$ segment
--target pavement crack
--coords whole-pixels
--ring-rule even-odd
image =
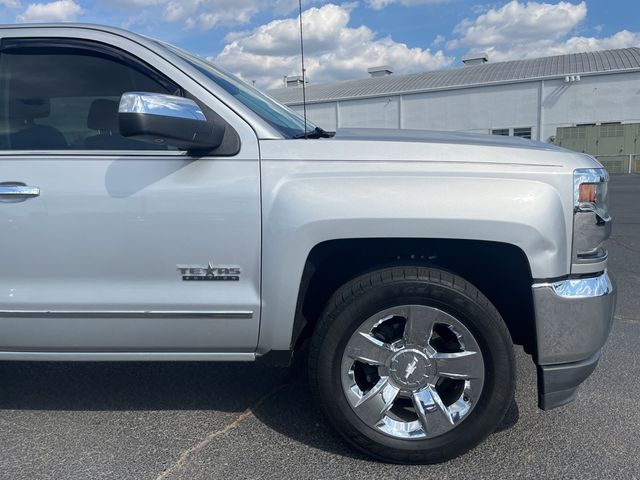
[[[617,320],[624,321],[633,322],[637,323],[640,322],[640,318],[631,317],[627,316],[616,315],[613,317]]]
[[[253,411],[265,402],[265,401],[289,384],[284,383],[278,386],[268,392],[251,406],[242,412],[230,423],[221,429],[211,432],[204,437],[201,441],[194,445],[183,451],[174,464],[167,468],[157,476],[155,480],[165,480],[185,466],[186,466],[190,458],[194,456],[217,438],[235,429],[249,418],[253,416]]]

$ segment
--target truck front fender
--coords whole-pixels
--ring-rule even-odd
[[[571,235],[560,194],[552,183],[523,178],[451,177],[414,174],[409,176],[371,175],[318,174],[285,176],[270,186],[267,181],[263,188],[263,275],[262,282],[263,302],[261,328],[258,352],[289,349],[302,273],[308,256],[314,246],[329,240],[365,238],[396,238],[461,239],[507,243],[519,247],[527,256],[533,278],[552,278],[564,275],[569,271]]]

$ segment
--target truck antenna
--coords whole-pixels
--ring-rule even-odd
[[[302,72],[302,81],[303,103],[304,127],[304,135],[306,140],[308,134],[307,131],[307,118],[306,95],[306,74],[304,56],[304,39],[303,37],[302,0],[299,0],[299,11],[300,33],[301,60]]]

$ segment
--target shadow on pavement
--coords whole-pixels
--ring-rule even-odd
[[[264,424],[273,430],[294,440],[316,449],[348,457],[366,460],[371,460],[349,446],[330,426],[313,400],[309,385],[296,374],[295,377],[253,410],[254,415]],[[496,432],[507,430],[515,426],[519,418],[519,409],[514,399],[503,421],[497,428]]]
[[[313,400],[308,384],[297,368],[277,369],[258,364],[232,363],[68,363],[0,362],[0,410],[130,411],[135,410],[206,410],[228,412],[239,412],[251,407],[256,418],[269,428],[296,441],[321,450],[348,457],[362,459],[367,459],[345,443],[326,421]],[[508,429],[516,424],[519,414],[515,401],[497,431]]]
[[[0,409],[47,410],[114,410],[216,410],[229,412],[245,410],[276,385],[282,383],[287,371],[249,363],[110,363],[77,363],[1,362],[0,367]]]

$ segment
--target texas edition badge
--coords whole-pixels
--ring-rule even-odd
[[[215,265],[210,262],[206,266],[196,265],[177,265],[177,269],[181,276],[183,281],[240,281],[241,267],[237,266]]]

